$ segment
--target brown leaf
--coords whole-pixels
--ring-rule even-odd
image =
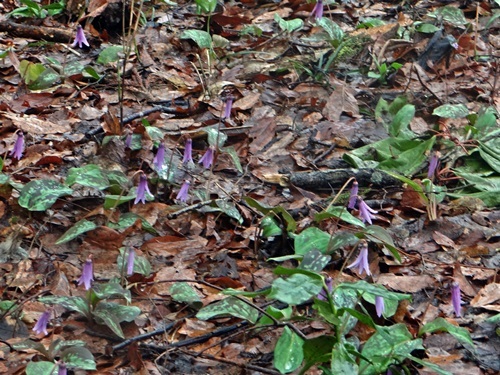
[[[425,288],[434,287],[435,285],[435,280],[431,276],[423,274],[423,275],[410,276],[408,275],[401,276],[397,276],[393,274],[381,274],[378,278],[377,283],[381,284],[391,289],[402,292],[409,293],[415,293]]]

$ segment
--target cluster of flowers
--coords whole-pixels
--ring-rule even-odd
[[[147,181],[147,177],[144,172],[141,171],[137,191],[136,198],[133,204],[142,203],[146,203],[146,193],[151,195]],[[214,161],[215,149],[213,146],[209,146],[207,150],[201,158],[200,157],[199,163],[203,165],[203,168],[210,169]],[[160,143],[156,154],[153,161],[153,164],[157,170],[161,170],[163,166],[165,154],[165,148],[163,143]],[[189,197],[189,190],[191,182],[185,179],[176,197],[176,199],[182,202],[186,202]],[[186,141],[182,163],[187,164],[193,162],[192,153],[192,140],[188,138]]]

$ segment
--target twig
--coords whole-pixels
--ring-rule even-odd
[[[174,219],[183,214],[197,209],[210,204],[215,200],[207,200],[205,201],[199,202],[195,204],[185,207],[179,210],[169,214],[167,216],[168,219]],[[197,281],[191,280],[191,282],[195,282]]]
[[[420,75],[417,67],[415,65],[414,68],[415,70],[419,81],[424,88],[432,94],[432,96],[436,98],[440,104],[443,104],[443,101],[424,83]]]
[[[154,330],[155,331],[145,333],[125,340],[118,344],[113,346],[112,349],[113,352],[121,349],[135,342],[144,340],[152,337],[158,335],[163,334],[171,330],[179,321],[175,321],[168,324],[161,328]]]

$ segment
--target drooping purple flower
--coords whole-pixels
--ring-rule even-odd
[[[8,155],[12,156],[17,159],[20,160],[23,154],[24,150],[25,143],[24,140],[24,135],[22,131],[18,131],[17,133],[17,137],[13,148]]]
[[[376,218],[373,214],[379,213],[376,211],[369,207],[362,199],[358,197],[359,217],[361,218],[363,222],[368,222],[371,226],[372,222],[372,219]]]
[[[133,248],[130,248],[128,253],[127,262],[127,275],[129,276],[133,274],[134,272],[135,254],[135,252]]]
[[[321,19],[323,16],[323,0],[317,0],[316,4],[311,13],[312,16],[317,20]]]
[[[358,256],[355,260],[354,262],[347,266],[347,268],[357,268],[357,270],[360,275],[365,271],[367,275],[371,275],[370,268],[369,270],[368,255],[368,246],[365,240],[360,245],[360,252]]]
[[[67,375],[67,368],[66,364],[62,361],[61,360],[58,364],[58,375]]]
[[[183,164],[186,164],[190,162],[193,162],[192,153],[192,140],[193,139],[189,138],[187,139],[186,139],[184,152],[183,157]]]
[[[38,320],[32,330],[37,334],[39,334],[43,333],[45,336],[48,335],[47,328],[47,326],[50,320],[50,316],[53,310],[49,309],[44,312],[43,313]]]
[[[78,280],[78,285],[82,285],[83,284],[86,290],[89,290],[91,286],[92,281],[94,280],[93,275],[93,266],[92,255],[89,255],[85,262],[83,266],[82,273],[82,274]]]
[[[378,317],[381,317],[385,310],[384,298],[381,296],[376,296],[375,299],[375,303],[376,313]]]
[[[427,178],[430,179],[434,176],[439,163],[440,155],[439,151],[437,151],[433,153],[430,159],[428,171]]]
[[[213,163],[214,157],[214,149],[211,145],[199,161],[200,164],[203,164],[204,168],[209,169]]]
[[[188,193],[189,191],[190,185],[190,181],[186,180],[185,179],[176,197],[176,199],[182,202],[186,202],[189,197]]]
[[[231,116],[231,112],[234,98],[230,95],[228,95],[225,100],[225,106],[224,117],[225,119],[229,119]]]
[[[90,45],[87,40],[84,33],[83,29],[80,24],[79,26],[78,24],[75,39],[75,40],[71,45],[73,48],[77,46],[77,44],[79,48],[82,48],[83,45],[90,47]]]
[[[129,131],[126,136],[125,143],[126,148],[131,148],[132,140],[132,134],[134,134],[130,131]]]
[[[148,186],[147,180],[147,176],[143,173],[141,172],[139,184],[137,189],[136,198],[134,202],[135,205],[139,202],[140,202],[144,204],[146,203],[146,193],[151,195],[151,193]]]
[[[357,200],[358,194],[358,182],[355,180],[352,185],[351,189],[350,190],[350,195],[348,203],[348,208],[350,209],[354,209]]]
[[[457,317],[461,317],[461,292],[459,284],[457,282],[453,282],[451,285],[451,299],[453,307],[455,314]]]
[[[327,277],[325,280],[326,290],[324,286],[323,289],[321,291],[317,296],[318,299],[323,301],[327,301],[328,299],[328,295],[331,294],[331,293],[333,289],[333,280],[331,277]]]
[[[157,170],[161,170],[163,166],[165,154],[165,148],[163,142],[161,142],[158,147],[158,149],[153,161],[153,163]]]

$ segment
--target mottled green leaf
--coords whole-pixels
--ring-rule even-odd
[[[301,364],[304,358],[303,350],[304,340],[286,326],[276,344],[274,352],[274,367],[283,374],[289,373],[297,369]]]
[[[96,370],[96,365],[94,357],[88,349],[84,347],[72,346],[74,347],[69,347],[62,351],[60,355],[61,358],[65,363],[68,367],[71,367],[84,370]]]
[[[68,172],[67,177],[65,181],[66,185],[71,186],[76,183],[101,190],[106,189],[109,185],[109,181],[105,174],[98,165],[90,164],[79,168],[71,168]]]
[[[169,291],[172,297],[175,301],[188,304],[198,309],[202,307],[202,303],[200,298],[192,286],[187,283],[183,282],[176,282],[170,287]]]
[[[434,109],[433,114],[440,117],[447,118],[457,119],[464,118],[469,114],[469,111],[465,105],[461,104],[445,104]]]
[[[201,320],[207,320],[213,318],[224,316],[232,316],[247,320],[252,323],[256,322],[258,318],[258,310],[237,298],[233,297],[229,297],[204,307],[197,313],[196,317]]]
[[[196,42],[199,48],[211,48],[212,44],[212,39],[209,33],[205,31],[201,30],[195,30],[192,29],[188,30],[184,30],[180,37],[182,39],[191,39]]]
[[[317,295],[321,290],[323,286],[323,281],[320,275],[317,275],[318,277],[297,273],[285,279],[281,278],[274,280],[269,298],[273,298],[285,303],[292,305],[297,305],[302,303]]]
[[[18,202],[20,206],[31,211],[44,211],[51,207],[56,202],[59,197],[72,194],[73,190],[56,181],[42,179],[44,180],[34,180],[25,185],[23,189],[21,190]]]
[[[446,319],[440,317],[430,322],[425,324],[419,331],[419,337],[426,333],[432,333],[438,331],[447,332],[454,336],[459,342],[463,344],[468,345],[469,348],[473,348],[474,344],[472,340],[468,330],[462,327],[457,326],[447,321]]]
[[[98,226],[93,222],[89,221],[84,218],[76,223],[61,236],[56,242],[56,244],[60,244],[71,241],[80,235],[96,228]]]

